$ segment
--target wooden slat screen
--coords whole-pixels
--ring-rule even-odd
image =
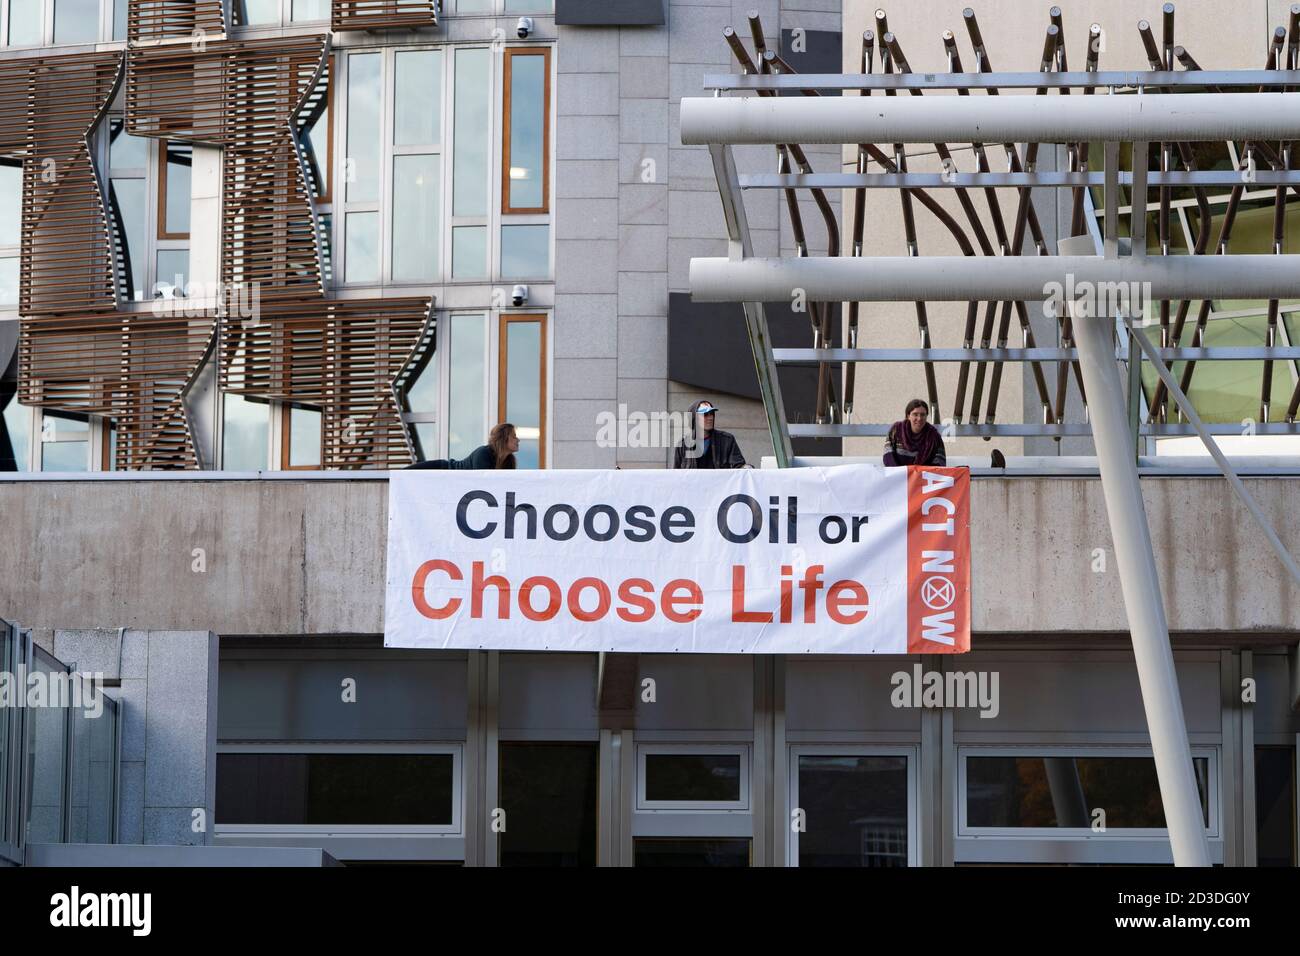
[[[131,44],[144,42],[216,37],[226,33],[225,12],[222,0],[132,0],[128,9],[128,39]]]
[[[332,30],[340,31],[382,30],[392,28],[437,27],[437,0],[332,0]]]

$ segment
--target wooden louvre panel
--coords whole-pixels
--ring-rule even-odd
[[[112,311],[116,306],[114,253],[105,206],[91,152],[90,137],[120,84],[124,56],[114,52],[0,61],[0,148],[23,161],[19,313],[25,315]]]
[[[128,129],[134,134],[224,146],[222,218],[222,280],[229,285],[257,283],[262,301],[323,295],[321,261],[311,188],[293,133],[295,119],[328,76],[328,36],[309,36],[251,41],[209,43],[201,52],[185,47],[162,47],[131,52],[126,105]]]
[[[322,409],[323,468],[347,469],[400,467],[413,461],[413,451],[407,427],[402,421],[399,398],[433,346],[434,322],[428,297],[363,300],[308,300],[264,305],[258,322],[231,320],[224,322],[221,335],[221,388],[226,392],[315,406]]]
[[[437,0],[332,0],[332,30],[337,31],[356,31],[404,28],[437,27]]]
[[[224,35],[226,30],[224,5],[221,0],[131,0],[128,9],[128,39],[131,44],[183,39],[189,40]]]
[[[187,318],[181,313],[121,312],[99,315],[23,318],[19,348],[19,400],[24,404],[111,418],[116,424],[117,437],[113,465],[117,470],[156,470],[198,467],[194,436],[185,410],[185,393],[199,371],[215,337],[216,321],[208,318]]]

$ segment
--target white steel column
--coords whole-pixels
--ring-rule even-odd
[[[1113,319],[1104,317],[1075,317],[1074,327],[1113,542],[1173,857],[1176,866],[1210,866],[1211,860],[1145,508],[1130,437],[1126,406],[1112,341]],[[1059,243],[1064,256],[1094,248],[1091,237],[1076,237]]]

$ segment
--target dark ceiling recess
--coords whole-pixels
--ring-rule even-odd
[[[668,379],[702,390],[760,400],[758,380],[740,303],[693,303],[688,293],[669,294]],[[788,421],[792,423],[810,423],[816,402],[817,368],[813,366],[781,366],[778,372]],[[774,348],[811,348],[812,332],[807,312],[794,312],[789,303],[767,303],[765,311]],[[842,440],[829,439],[794,439],[793,446],[797,455],[841,455]],[[833,347],[840,345],[839,305],[832,306]],[[841,365],[833,362],[831,372],[837,394],[842,394]],[[719,426],[726,429],[724,409]]]
[[[555,24],[560,25],[612,26],[647,26],[662,25],[666,22],[664,14],[664,0],[555,0]]]
[[[805,30],[797,28],[781,30],[780,45],[780,56],[799,74],[842,74],[842,33],[838,31],[827,31]],[[821,90],[822,95],[840,96],[839,90]],[[792,95],[804,95],[798,91],[791,91]]]

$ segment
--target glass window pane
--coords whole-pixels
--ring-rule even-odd
[[[506,279],[547,278],[550,272],[550,247],[549,224],[534,225],[503,225],[501,232],[501,276]]]
[[[507,378],[505,400],[502,419],[515,425],[520,444],[516,458],[517,468],[538,468],[540,463],[541,411],[542,321],[504,321]]]
[[[971,757],[967,759],[967,822],[970,827],[1090,827],[1092,810],[1105,809],[1108,830],[1124,828],[1165,828],[1165,818],[1152,757],[1067,756],[1027,756]],[[1194,758],[1204,818],[1208,827],[1207,758]]]
[[[492,6],[492,0],[456,0],[456,10],[458,14],[475,13],[487,13],[491,12]]]
[[[165,209],[165,232],[172,236],[188,236],[190,229],[192,155],[192,145],[169,142],[166,147],[167,158]]]
[[[31,721],[30,745],[26,757],[29,774],[27,781],[28,816],[26,822],[26,840],[30,843],[58,843],[64,840],[64,818],[67,794],[64,782],[65,743],[68,714],[68,707],[45,706],[26,709],[27,720]],[[64,670],[44,651],[37,649],[29,670],[45,674],[47,682]]]
[[[486,316],[479,314],[453,316],[451,324],[449,399],[449,457],[462,459],[486,441],[485,376]]]
[[[121,229],[121,237],[125,247],[125,263],[130,273],[125,277],[129,299],[138,300],[144,299],[143,288],[146,277],[146,180],[134,178],[113,178],[110,185],[111,198],[117,226]]]
[[[246,25],[280,24],[280,0],[236,0],[235,4],[237,24]]]
[[[429,145],[441,143],[441,54],[437,51],[398,51],[395,57],[395,82],[394,145]]]
[[[595,743],[503,743],[500,747],[500,799],[510,824],[499,840],[499,861],[501,866],[595,866],[597,841],[598,747]]]
[[[262,754],[218,753],[217,758],[216,822],[222,824],[303,825],[449,825],[454,821],[453,760],[452,754],[366,754],[350,753]]]
[[[90,682],[81,682],[82,693],[92,700],[91,694],[100,694],[104,702],[101,714],[83,707],[69,708],[69,718],[72,723],[72,751],[73,763],[70,776],[71,828],[67,842],[94,844],[112,843],[116,757],[116,719],[115,706],[101,690],[93,691]]]
[[[27,471],[30,450],[31,410],[24,406],[20,405],[15,394],[8,397],[3,405],[2,416],[3,430],[0,434],[0,471]]]
[[[381,54],[354,54],[348,58],[347,125],[347,181],[346,196],[349,201],[379,201],[380,195],[381,107],[382,103]]]
[[[482,279],[487,277],[487,251],[486,247],[487,229],[483,226],[453,228],[452,267],[453,279]]]
[[[439,357],[436,351],[429,356],[427,364],[409,387],[406,394],[408,409],[413,412],[428,413],[437,413],[439,398]]]
[[[1263,746],[1255,748],[1255,773],[1257,852],[1257,866],[1288,867],[1296,865],[1296,751],[1294,747],[1282,746]]]
[[[322,415],[320,411],[293,407],[290,411],[290,442],[289,467],[317,466],[321,465],[322,431]]]
[[[378,234],[379,214],[374,212],[366,213],[350,213],[345,216],[346,232],[345,246],[346,266],[346,281],[351,283],[364,282],[377,282],[379,278],[379,265]]]
[[[41,470],[47,472],[80,472],[89,470],[88,454],[89,450],[89,422],[46,410],[42,417],[41,445]]]
[[[439,457],[439,451],[437,423],[417,423],[414,427],[416,437],[419,443],[418,454],[418,460],[431,460]]]
[[[8,42],[10,46],[29,46],[40,45],[43,41],[43,11],[42,0],[9,0],[9,33]]]
[[[116,41],[126,41],[128,32],[128,18],[129,0],[113,0],[113,14],[114,18],[112,39]]]
[[[330,20],[330,0],[292,0],[291,19],[296,22]]]
[[[806,829],[798,836],[799,866],[901,867],[908,865],[908,801],[907,758],[899,756],[800,755],[798,766],[798,806],[805,811]]]
[[[183,297],[188,280],[187,275],[188,271],[189,253],[185,250],[162,250],[157,253],[157,279],[155,283],[155,297],[168,298]]]
[[[330,123],[329,107],[326,105],[314,123],[307,129],[305,137],[310,161],[309,165],[315,189],[319,197],[328,195],[332,186],[329,175],[331,156],[331,145],[329,141]]]
[[[517,210],[542,208],[546,202],[543,193],[545,155],[544,144],[546,69],[547,56],[540,54],[516,55],[510,56],[510,91],[509,194],[507,206]]]
[[[0,258],[0,307],[17,305],[19,300],[20,284],[20,260],[16,257]]]
[[[98,41],[100,5],[99,0],[55,0],[55,31],[54,40],[56,44],[73,43],[89,43]]]
[[[413,281],[433,279],[439,275],[439,238],[441,227],[439,212],[440,180],[440,155],[400,155],[394,157],[392,220],[392,272],[394,281]]]
[[[539,13],[548,14],[553,11],[553,0],[505,0],[504,13]]]
[[[455,62],[455,109],[453,191],[453,214],[457,216],[482,216],[487,214],[489,177],[488,134],[492,113],[489,95],[489,51],[485,49],[457,50]]]
[[[266,469],[268,461],[269,413],[267,404],[252,402],[239,394],[225,394],[223,398],[223,448],[222,469],[234,471],[257,471]]]
[[[646,801],[735,802],[741,800],[741,756],[737,754],[721,754],[664,753],[645,755],[645,797]]]
[[[643,838],[634,840],[635,867],[748,867],[750,863],[750,840],[741,838],[721,839],[661,839]]]
[[[148,162],[148,138],[130,135],[126,130],[124,120],[119,117],[110,120],[110,167],[115,174],[131,170],[145,170]]]
[[[0,162],[0,246],[18,246],[21,241],[22,186],[23,176],[21,165]]]

